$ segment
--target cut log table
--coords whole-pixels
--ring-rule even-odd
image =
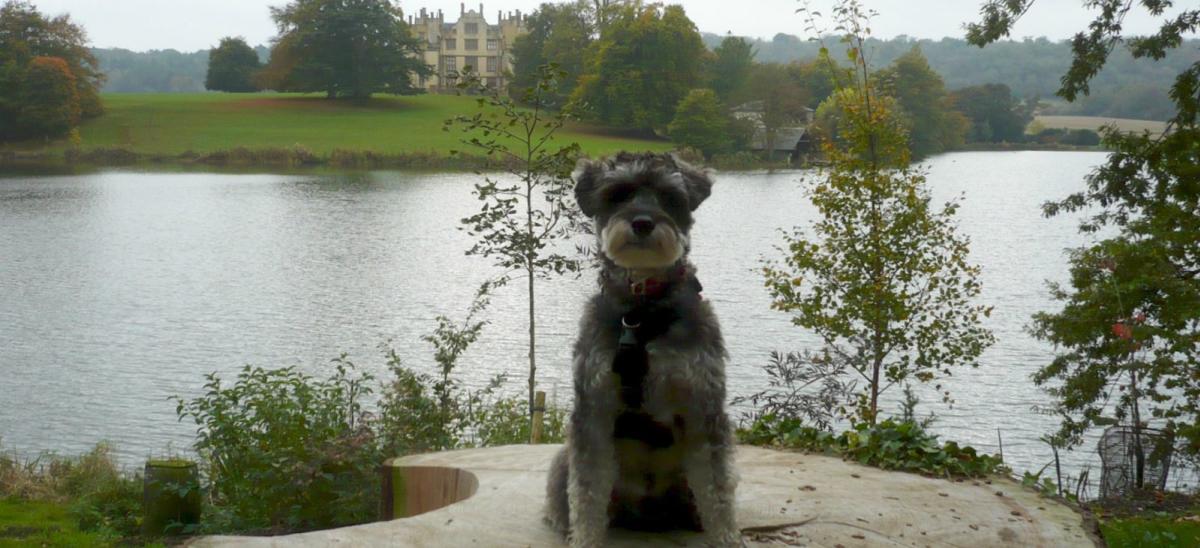
[[[747,546],[781,546],[852,547],[875,546],[1052,547],[1095,546],[1094,524],[1066,505],[1047,499],[1009,479],[951,481],[866,467],[825,456],[740,446],[735,457],[740,479],[737,495],[737,516]],[[393,511],[404,518],[351,527],[276,537],[207,537],[192,541],[191,546],[213,547],[236,546],[322,547],[327,546],[497,547],[562,546],[562,542],[541,520],[547,469],[559,445],[521,445],[416,455],[392,459]],[[613,530],[610,546],[702,546],[701,538],[694,533],[645,534]]]

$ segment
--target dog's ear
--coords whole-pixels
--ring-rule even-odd
[[[597,214],[596,191],[599,186],[599,181],[604,171],[603,162],[599,160],[593,161],[582,157],[578,162],[572,176],[575,181],[575,195],[576,201],[585,216],[591,218]]]
[[[672,155],[673,159],[684,182],[688,196],[690,209],[694,212],[703,201],[710,196],[713,183],[711,176],[713,171],[706,169],[698,169]]]

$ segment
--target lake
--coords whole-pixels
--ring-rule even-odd
[[[160,173],[115,170],[74,176],[0,176],[0,438],[4,447],[27,453],[46,450],[77,454],[102,439],[112,441],[128,466],[144,456],[188,449],[195,427],[176,421],[171,395],[198,395],[206,372],[218,371],[229,379],[245,364],[298,367],[321,374],[342,351],[365,369],[384,375],[382,346],[390,344],[409,366],[432,371],[431,351],[419,338],[433,329],[436,315],[463,316],[477,284],[496,273],[487,260],[463,255],[470,242],[457,221],[478,208],[470,190],[476,175],[385,172],[295,175]],[[1005,458],[1015,470],[1037,469],[1051,459],[1050,448],[1036,440],[1056,427],[1056,419],[1033,411],[1049,401],[1028,378],[1052,357],[1052,349],[1023,331],[1032,313],[1052,307],[1045,281],[1067,279],[1065,249],[1085,242],[1071,217],[1043,219],[1039,205],[1082,187],[1083,177],[1106,156],[1088,152],[975,152],[940,155],[926,162],[935,202],[961,196],[960,229],[972,239],[972,260],[983,266],[981,302],[996,306],[987,323],[998,339],[975,370],[961,369],[945,383],[957,403],[949,407],[925,389],[921,413],[936,412],[935,432],[994,453],[998,427],[1003,433]],[[807,224],[814,216],[800,183],[805,172],[719,174],[712,197],[698,210],[692,259],[720,318],[731,355],[728,376],[731,395],[747,395],[765,387],[768,352],[816,348],[817,339],[773,310],[757,270],[763,258],[778,256],[779,229]],[[539,385],[559,404],[570,404],[569,351],[581,306],[595,286],[593,271],[579,277],[538,283]],[[464,359],[460,375],[468,385],[479,386],[497,372],[511,372],[507,392],[524,394],[525,338],[523,284],[502,288],[485,315],[491,323]],[[1090,446],[1065,456],[1068,471],[1095,460]]]

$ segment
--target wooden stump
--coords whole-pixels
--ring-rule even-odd
[[[194,462],[176,459],[148,460],[144,470],[143,501],[143,534],[153,537],[169,534],[180,534],[183,526],[199,524],[202,503],[197,466]]]

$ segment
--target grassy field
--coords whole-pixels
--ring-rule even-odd
[[[1165,128],[1165,123],[1160,121],[1084,116],[1064,116],[1050,115],[1048,116],[1036,116],[1034,123],[1048,129],[1052,128],[1074,130],[1085,129],[1096,130],[1105,125],[1114,124],[1122,131],[1139,133],[1147,129],[1154,134],[1160,134]]]
[[[474,98],[442,95],[425,95],[406,97],[379,96],[364,104],[325,100],[323,96],[295,94],[104,94],[106,114],[81,126],[82,148],[121,147],[143,154],[177,155],[186,152],[202,154],[241,147],[252,149],[284,148],[302,145],[321,157],[337,149],[374,152],[385,154],[429,152],[444,155],[453,149],[462,150],[461,133],[443,131],[443,121],[454,116],[474,114],[479,108]],[[560,141],[577,141],[589,155],[607,154],[623,149],[669,150],[670,142],[628,138],[578,123],[565,128]],[[7,148],[28,151],[48,148],[45,143],[24,143]],[[47,145],[52,151],[66,148],[64,140]]]
[[[55,546],[85,547],[94,546],[108,546],[113,544],[110,540],[99,534],[80,532],[76,526],[75,520],[69,516],[67,510],[63,505],[47,502],[23,501],[0,498],[0,547],[32,547]]]

